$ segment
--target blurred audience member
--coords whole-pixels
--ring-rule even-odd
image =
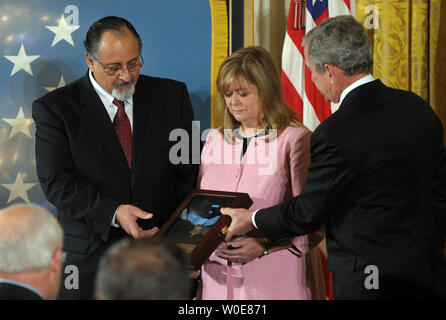
[[[63,230],[53,215],[44,209],[33,205],[13,205],[0,211],[0,300],[17,300],[56,299],[59,289],[61,278],[63,259],[62,245],[63,237]]]
[[[192,282],[189,276],[189,265],[187,256],[179,247],[164,238],[142,238],[140,239],[123,239],[112,246],[100,260],[96,282],[96,298],[100,300],[167,300],[188,299],[191,294],[191,286]]]

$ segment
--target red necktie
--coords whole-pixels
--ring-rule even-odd
[[[113,125],[115,129],[121,143],[122,148],[125,154],[129,168],[131,168],[131,160],[132,138],[132,133],[130,123],[125,111],[124,102],[114,99],[113,103],[118,106],[118,110],[113,121]]]

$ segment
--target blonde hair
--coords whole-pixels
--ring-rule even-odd
[[[288,126],[292,123],[296,125],[301,125],[295,114],[284,101],[282,95],[282,87],[280,73],[270,53],[262,47],[256,46],[250,46],[237,51],[225,59],[219,70],[217,78],[217,88],[219,92],[218,107],[223,114],[223,129],[231,129],[226,131],[232,131],[241,125],[232,115],[226,106],[224,96],[232,82],[235,80],[243,79],[256,86],[258,92],[259,102],[259,115],[263,115],[263,119],[259,119],[259,123],[266,127],[277,130],[277,137]]]

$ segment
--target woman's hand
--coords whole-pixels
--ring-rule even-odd
[[[190,269],[189,272],[189,277],[193,279],[197,279],[201,274],[200,270],[194,270]]]
[[[216,251],[216,255],[221,258],[225,259],[231,262],[240,263],[246,263],[251,261],[261,256],[265,249],[265,238],[257,238],[249,237],[247,238],[240,239],[232,241],[229,245],[227,249],[220,249]]]

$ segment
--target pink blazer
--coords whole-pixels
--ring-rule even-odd
[[[252,139],[242,160],[240,160],[242,141],[238,139],[232,144],[225,141],[219,129],[212,130],[209,134],[202,152],[198,188],[205,189],[248,193],[253,201],[252,210],[268,207],[299,194],[305,182],[310,161],[309,147],[311,132],[304,127],[288,126],[277,139],[267,142],[265,136]],[[311,249],[321,241],[322,235],[313,235],[292,238],[294,248],[287,249],[274,252],[245,264],[237,263],[228,266],[227,261],[218,257],[213,253],[201,269],[202,284],[201,299],[325,299],[325,290],[318,248]]]

